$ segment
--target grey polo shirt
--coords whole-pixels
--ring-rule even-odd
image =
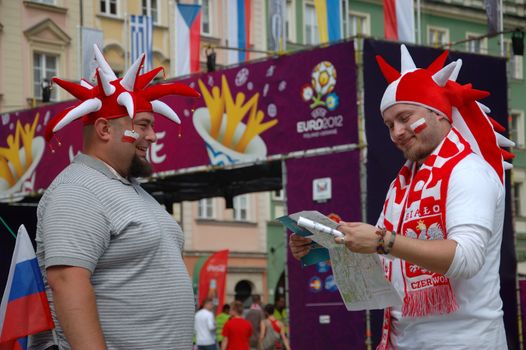
[[[56,326],[56,336],[60,349],[71,349],[54,314],[53,299],[47,282],[45,269],[51,266],[64,265],[82,267],[92,272],[91,282],[94,287],[101,326],[109,349],[192,349],[193,320],[195,308],[191,282],[182,258],[184,238],[181,228],[171,216],[133,179],[129,181],[115,174],[101,161],[81,153],[52,183],[40,201],[37,213],[37,257],[43,273],[47,292]],[[42,343],[36,336],[32,343]]]

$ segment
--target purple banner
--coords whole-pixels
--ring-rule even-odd
[[[194,101],[174,96],[162,100],[172,106],[182,120],[181,128],[176,126],[161,116],[156,117],[156,130],[158,141],[149,149],[149,157],[157,173],[210,164],[219,165],[250,162],[266,159],[270,156],[295,151],[357,142],[357,124],[355,118],[356,100],[353,43],[343,43],[326,48],[313,50],[263,61],[209,74],[194,76],[183,81],[200,91],[204,98]],[[42,136],[46,124],[53,115],[76,102],[69,102],[2,115],[0,133],[0,198],[23,192],[34,192],[46,188],[53,179],[81,149],[81,122],[77,121],[59,131],[56,138],[47,147]]]
[[[289,297],[291,345],[292,349],[365,349],[365,319],[364,312],[348,312],[336,287],[330,263],[320,263],[302,268],[300,262],[295,260],[288,249],[287,263]],[[345,221],[361,221],[359,157],[359,151],[355,151],[310,158],[286,161],[287,184],[286,188],[288,214],[304,210],[316,210],[330,217],[339,217]],[[330,188],[328,199],[318,202],[313,199],[316,185],[320,180],[325,184],[331,183],[323,188]]]

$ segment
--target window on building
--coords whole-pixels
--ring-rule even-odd
[[[367,14],[350,11],[347,18],[347,27],[346,36],[370,35],[370,16]]]
[[[315,45],[319,44],[319,34],[316,16],[315,8],[313,4],[305,4],[305,44],[310,45]]]
[[[516,143],[516,147],[523,148],[525,147],[525,130],[524,115],[524,111],[512,110],[510,115],[510,119],[509,131],[510,139]]]
[[[428,45],[435,47],[441,47],[445,45],[449,42],[449,30],[446,28],[432,27],[428,27],[427,31],[428,33]]]
[[[156,0],[142,0],[142,15],[148,16],[152,18],[153,23],[157,24],[159,23],[159,19],[158,15],[159,11],[158,6],[158,1]]]
[[[117,0],[100,0],[100,12],[104,14],[113,15],[117,15]]]
[[[272,199],[275,200],[283,201],[284,199],[284,191],[280,189],[272,192]]]
[[[286,20],[285,24],[286,36],[287,40],[292,42],[296,42],[295,17],[295,7],[293,1],[289,0],[287,0],[286,5],[286,16],[285,20]]]
[[[55,5],[56,0],[32,0],[32,1],[45,4],[54,5]]]
[[[526,193],[524,193],[524,183],[522,182],[514,182],[513,185],[513,211],[515,216],[520,217],[524,217],[526,216],[525,212],[524,214],[525,209],[521,202],[521,198],[526,195]]]
[[[214,202],[213,198],[205,198],[207,199],[203,199],[199,200],[198,205],[198,218],[205,219],[211,219],[215,218],[214,207]]]
[[[243,194],[245,195],[240,195],[233,198],[233,206],[234,220],[239,221],[248,221],[249,219],[249,199],[247,194]]]
[[[518,79],[523,80],[523,56],[515,55],[513,53],[512,43],[511,40],[504,40],[504,49],[505,55],[508,59],[507,66],[508,76],[513,79]]]
[[[487,38],[479,39],[478,39],[481,35],[482,34],[474,33],[466,33],[466,39],[470,40],[466,42],[466,50],[469,52],[482,54],[486,54],[487,52]]]
[[[42,99],[42,84],[45,78],[50,82],[53,77],[58,75],[58,57],[54,55],[51,55],[43,53],[34,53],[33,58],[33,75],[34,97],[37,99]],[[51,101],[57,101],[57,88],[51,90],[51,95],[50,97]]]
[[[212,10],[211,5],[212,7],[212,1],[210,0],[201,0],[201,12],[202,10],[201,19],[201,32],[203,35],[207,35],[211,36],[212,34]]]

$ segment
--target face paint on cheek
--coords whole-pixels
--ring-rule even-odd
[[[126,130],[125,129],[124,134],[121,140],[123,142],[132,143],[132,144],[139,138],[139,134],[133,130]]]
[[[419,119],[410,125],[411,130],[416,134],[417,134],[423,131],[427,126],[426,122],[424,118],[421,118]]]

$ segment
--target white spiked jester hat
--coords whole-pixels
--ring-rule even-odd
[[[172,108],[158,99],[164,96],[173,94],[197,98],[201,95],[193,89],[181,83],[171,83],[148,86],[153,79],[164,68],[160,67],[141,75],[140,70],[143,65],[145,57],[144,53],[135,61],[126,73],[123,78],[118,78],[106,61],[98,47],[94,45],[95,56],[98,66],[96,73],[97,85],[93,86],[83,79],[79,84],[63,80],[56,77],[52,80],[82,102],[61,112],[51,119],[45,129],[45,138],[49,142],[55,133],[70,123],[82,117],[84,124],[91,124],[98,118],[113,119],[128,116],[133,120],[137,112],[153,112],[158,113],[178,124],[182,123]],[[126,134],[131,142],[138,136],[134,131]]]
[[[512,165],[504,160],[512,159],[514,155],[501,148],[514,146],[513,142],[497,132],[504,132],[506,129],[486,114],[491,110],[476,100],[489,96],[489,92],[473,89],[471,84],[461,85],[456,82],[462,63],[460,59],[444,67],[448,52],[443,53],[427,68],[417,68],[405,45],[401,45],[401,73],[392,67],[380,56],[375,57],[384,76],[389,84],[383,95],[380,108],[382,113],[388,108],[397,103],[405,103],[419,105],[435,111],[447,117],[452,124],[470,144],[473,151],[483,157],[494,169],[502,182],[504,178],[504,170],[510,169]]]

